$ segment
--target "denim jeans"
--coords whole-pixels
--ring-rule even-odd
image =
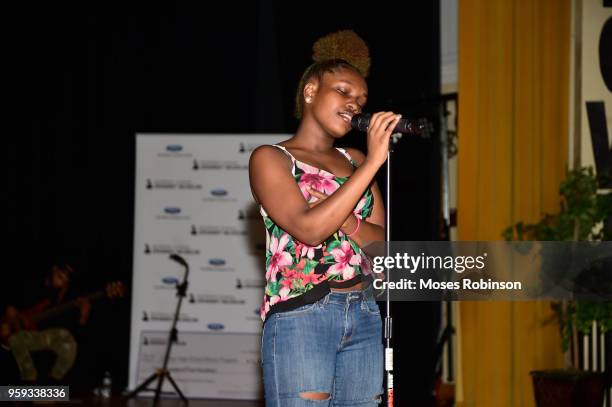
[[[343,406],[371,407],[379,404],[382,393],[383,366],[382,323],[379,308],[373,297],[373,291],[370,287],[364,291],[332,292],[317,302],[289,311],[272,314],[265,324],[262,339],[262,361],[266,406],[271,407]],[[328,393],[330,398],[324,400],[311,400],[300,396],[302,392]]]

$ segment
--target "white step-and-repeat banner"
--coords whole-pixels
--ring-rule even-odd
[[[203,135],[139,134],[136,138],[137,144],[134,246],[129,388],[134,389],[162,365],[169,332],[178,301],[176,286],[183,279],[184,267],[168,258],[173,252],[184,258],[190,266],[189,285],[182,303],[178,326],[178,340],[173,346],[168,366],[172,376],[187,397],[204,398],[261,399],[261,374],[259,364],[260,335],[262,325],[259,314],[264,289],[265,233],[261,217],[251,195],[248,177],[248,160],[253,149],[262,144],[272,144],[289,137],[285,135]],[[166,380],[163,391],[173,390]]]

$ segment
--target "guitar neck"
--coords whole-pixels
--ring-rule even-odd
[[[58,305],[42,312],[36,315],[31,318],[32,322],[37,323],[48,318],[56,316],[61,314],[71,309],[79,307],[80,299],[76,299],[71,301]],[[105,291],[99,291],[86,296],[80,297],[82,299],[95,300],[106,297]]]

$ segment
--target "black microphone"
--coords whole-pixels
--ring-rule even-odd
[[[188,265],[184,258],[180,256],[177,254],[172,254],[168,257],[173,260],[185,267],[186,267],[187,269]]]
[[[411,120],[402,118],[397,124],[393,132],[394,133],[421,134],[425,132],[427,128],[427,123],[426,119]],[[362,113],[354,116],[351,121],[351,126],[352,128],[362,132],[367,132],[372,114],[368,113]]]

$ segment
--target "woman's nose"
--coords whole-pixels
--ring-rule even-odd
[[[357,105],[356,101],[350,101],[347,105],[347,110],[349,110],[353,113],[359,113],[360,109],[358,103]]]

